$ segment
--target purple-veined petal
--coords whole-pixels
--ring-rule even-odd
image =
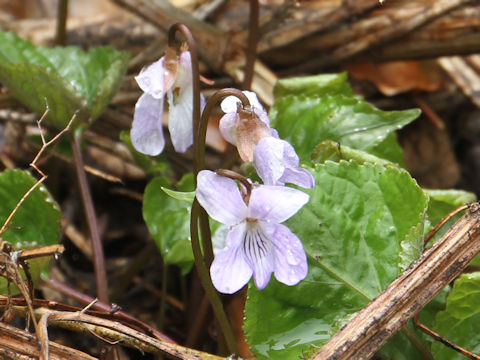
[[[275,261],[274,268],[274,274],[277,280],[287,285],[294,285],[296,284],[305,278],[308,272],[308,265],[306,255],[302,244],[298,237],[287,227],[281,224],[276,224],[261,222],[261,226],[264,232],[270,239],[274,247],[274,257]]]
[[[213,284],[219,292],[230,294],[234,293],[242,288],[248,282],[252,275],[252,270],[246,261],[242,247],[246,231],[246,223],[242,223],[233,227],[228,234],[225,242],[228,244],[226,248],[215,256],[215,257],[210,268],[210,272]]]
[[[269,136],[261,139],[255,148],[253,164],[259,176],[266,185],[284,185],[277,183],[284,173],[285,169],[285,164],[283,159],[285,143],[283,140],[277,139],[271,136]]]
[[[249,218],[263,220],[267,222],[280,223],[286,220],[295,214],[301,207],[307,203],[309,199],[309,195],[299,190],[282,186],[261,185],[253,188],[249,203]]]
[[[191,85],[180,89],[177,97],[170,91],[167,92],[167,97],[169,105],[169,115],[168,126],[173,146],[175,151],[183,153],[193,144],[193,122],[192,118],[193,108],[193,86]]]
[[[144,154],[155,156],[162,152],[165,144],[161,120],[163,112],[163,98],[157,100],[145,92],[138,100],[135,107],[134,119],[130,133],[132,143],[136,150]]]
[[[253,275],[255,284],[258,289],[261,290],[266,287],[266,286],[270,280],[272,272],[274,271],[274,258],[273,245],[269,238],[267,237],[262,228],[257,221],[251,222],[247,222],[247,230],[245,235],[245,239],[243,244],[243,248],[246,260],[253,270]]]
[[[150,95],[156,99],[163,99],[164,95],[164,77],[165,73],[164,62],[164,56],[161,59],[153,63],[147,67],[142,69],[139,75],[136,76],[135,79],[142,90]]]
[[[280,177],[279,181],[280,185],[287,183],[295,184],[304,188],[311,189],[315,186],[315,180],[313,176],[309,170],[299,167],[294,168],[289,168],[285,169],[284,174]]]
[[[235,112],[227,113],[220,119],[219,125],[219,129],[224,139],[233,145],[237,145],[236,134],[236,128],[237,122],[240,118],[239,114]]]
[[[227,177],[220,176],[213,172],[208,170],[199,171],[197,178],[197,186],[196,195],[199,202],[202,206],[212,218],[221,223],[228,225],[235,225],[245,220],[247,215],[247,207],[242,198],[238,187],[235,181]]]

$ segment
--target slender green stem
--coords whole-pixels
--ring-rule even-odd
[[[229,351],[233,353],[237,353],[236,342],[221,301],[212,283],[208,269],[213,261],[213,254],[208,217],[205,211],[195,198],[192,208],[190,229],[191,233],[192,245],[196,267],[206,293],[212,305],[215,315],[225,337]],[[205,143],[208,120],[210,112],[219,100],[227,96],[233,95],[239,98],[245,108],[250,106],[248,99],[240,90],[228,88],[218,91],[210,98],[205,107],[198,127],[197,136],[194,142],[194,164],[195,179],[199,170],[205,168]],[[202,242],[205,255],[205,260],[202,254],[198,233],[198,222],[199,218],[202,232]]]
[[[248,36],[248,40],[246,54],[246,61],[244,73],[244,78],[242,86],[242,89],[246,90],[250,90],[251,88],[254,72],[254,66],[256,58],[257,45],[258,39],[259,15],[259,5],[258,0],[250,0],[249,28]]]
[[[234,335],[231,327],[223,307],[221,300],[212,283],[208,269],[204,261],[200,244],[198,230],[198,220],[201,207],[196,198],[192,206],[191,215],[190,230],[192,245],[196,268],[203,286],[211,304],[217,320],[227,343],[228,349],[232,354],[237,354],[238,352]]]
[[[66,35],[66,26],[68,14],[68,0],[58,0],[57,15],[56,33],[55,44],[65,46],[67,38]]]
[[[72,134],[72,147],[75,166],[78,183],[85,213],[90,233],[92,244],[93,258],[95,275],[97,296],[100,301],[107,303],[109,302],[107,279],[104,258],[103,248],[99,232],[98,223],[85,171],[81,147],[81,132],[79,131]]]

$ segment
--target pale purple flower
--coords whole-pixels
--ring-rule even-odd
[[[271,135],[269,117],[254,92],[244,91],[243,92],[249,100],[251,105],[250,109],[241,109],[241,102],[237,97],[233,96],[226,97],[221,103],[221,107],[225,115],[220,119],[219,128],[222,135],[226,140],[237,147],[240,157],[245,161],[253,161],[253,152],[254,146],[262,137]]]
[[[268,283],[273,272],[277,280],[287,285],[294,285],[304,279],[308,271],[306,255],[301,242],[288,228],[281,223],[295,214],[309,199],[308,195],[296,189],[278,186],[258,185],[253,187],[248,205],[244,200],[240,191],[235,181],[229,178],[223,177],[211,171],[205,170],[198,173],[196,195],[199,202],[212,218],[228,227],[228,232],[225,239],[225,247],[217,253],[211,266],[210,271],[213,284],[219,292],[231,294],[241,289],[253,275],[255,284],[258,289],[263,289]]]
[[[192,122],[193,100],[193,89],[190,51],[184,51],[178,56],[169,49],[164,57],[144,69],[135,78],[138,84],[144,93],[136,103],[134,117],[130,134],[133,146],[141,153],[154,156],[162,152],[165,144],[162,126],[162,120],[164,100],[166,94],[169,105],[169,113],[168,126],[173,146],[177,152],[185,152],[193,142],[193,126]]]
[[[272,136],[261,138],[255,148],[253,164],[259,176],[266,185],[283,185],[287,183],[295,184],[305,188],[313,188],[315,184],[314,176],[306,169],[299,167],[299,158],[292,145],[286,141]]]

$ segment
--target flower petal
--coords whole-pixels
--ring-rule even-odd
[[[247,213],[247,207],[242,198],[238,187],[234,180],[221,176],[209,170],[204,170],[199,172],[197,179],[197,186],[196,195],[199,202],[202,206],[213,219],[227,225],[235,225],[245,220]]]
[[[252,275],[252,270],[245,260],[242,245],[245,237],[246,227],[246,223],[241,223],[231,229],[227,236],[226,242],[227,244],[227,248],[216,255],[210,268],[210,272],[213,284],[218,291],[224,293],[231,294],[241,289],[248,282]]]
[[[174,95],[171,90],[167,92],[167,97],[169,105],[169,115],[168,126],[173,146],[175,151],[183,153],[193,144],[193,121],[192,117],[193,109],[193,87],[191,83],[189,86],[181,88],[176,99],[174,99]]]
[[[212,239],[213,251],[215,255],[219,253],[226,248],[226,239],[227,235],[230,230],[230,226],[225,225],[221,224],[212,236]]]
[[[307,170],[299,167],[299,159],[292,145],[283,140],[270,136],[261,139],[255,149],[254,159],[253,163],[260,177],[266,185],[277,185],[281,186],[287,183],[292,183],[307,188],[314,188],[315,181],[311,173]]]
[[[253,222],[247,222],[247,229],[243,246],[245,257],[248,263],[253,270],[254,281],[257,288],[261,290],[266,287],[266,286],[270,280],[272,272],[274,271],[274,254],[272,242],[264,232],[262,228],[257,221]]]
[[[284,185],[277,183],[284,173],[285,169],[285,165],[283,157],[285,144],[285,141],[268,136],[261,139],[258,143],[255,149],[253,164],[259,176],[266,185]]]
[[[309,195],[299,190],[287,187],[279,186],[261,185],[253,188],[249,203],[249,212],[248,217],[274,223],[281,223],[295,214],[301,207],[307,203],[309,199]]]
[[[189,51],[183,51],[179,57],[179,64],[176,78],[171,90],[167,91],[167,97],[169,105],[169,119],[168,126],[173,146],[175,151],[183,153],[193,144],[193,121],[192,117],[193,111],[193,84],[192,75],[191,56]]]
[[[255,92],[247,91],[242,91],[243,93],[248,99],[252,108],[254,109],[254,111],[265,124],[269,126],[270,125],[270,121],[266,112],[264,108],[260,102]],[[221,103],[221,108],[224,113],[228,113],[237,112],[237,104],[241,103],[240,99],[235,96],[227,96]]]
[[[164,57],[163,57],[146,68],[145,67],[141,70],[140,74],[135,77],[135,79],[142,90],[150,95],[155,99],[159,99],[163,98],[164,94],[164,76],[165,72],[164,63]]]
[[[313,176],[309,170],[299,167],[294,168],[289,168],[285,169],[284,173],[279,180],[280,185],[287,183],[295,184],[304,188],[311,189],[315,186],[315,180]]]
[[[136,150],[144,154],[155,156],[162,152],[165,144],[161,120],[163,111],[163,98],[157,99],[145,93],[138,100],[135,107],[134,119],[130,133],[132,143]]]
[[[302,244],[298,237],[287,227],[281,224],[274,224],[261,222],[261,225],[265,233],[272,241],[274,248],[274,257],[275,261],[274,268],[274,274],[277,280],[287,285],[294,285],[296,284],[305,278],[308,272],[308,265],[306,255]]]
[[[237,145],[236,134],[236,128],[237,122],[240,118],[239,114],[235,112],[227,113],[220,119],[219,125],[219,129],[224,139],[233,145]]]
[[[222,100],[221,104],[221,108],[224,113],[230,113],[237,112],[237,104],[242,102],[235,96],[227,96],[226,98]]]

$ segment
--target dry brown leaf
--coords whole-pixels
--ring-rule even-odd
[[[433,63],[428,61],[397,61],[377,64],[375,63],[351,64],[344,67],[354,78],[373,82],[384,95],[391,96],[401,93],[414,90],[429,91],[434,91],[439,89],[443,83],[443,75],[440,68]]]

